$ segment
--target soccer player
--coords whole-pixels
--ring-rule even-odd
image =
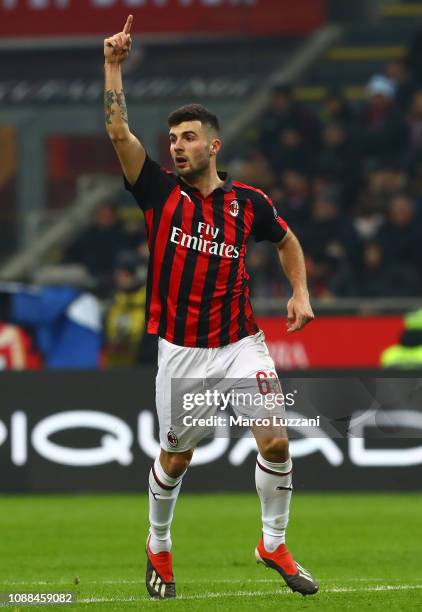
[[[161,451],[151,468],[149,479],[150,529],[146,547],[147,557],[146,587],[153,598],[170,598],[176,595],[172,564],[170,529],[173,513],[182,482],[196,446],[207,430],[179,426],[177,407],[171,404],[171,379],[200,380],[199,390],[211,378],[245,380],[264,378],[277,379],[275,367],[253,315],[250,303],[245,266],[246,241],[251,235],[257,240],[268,240],[276,244],[282,266],[292,286],[293,295],[288,304],[287,332],[297,331],[314,318],[309,301],[303,253],[297,239],[279,216],[270,199],[260,190],[235,181],[217,171],[216,160],[221,147],[217,117],[200,105],[192,104],[174,111],[169,117],[169,145],[175,173],[165,170],[149,157],[139,139],[130,131],[122,82],[121,65],[131,50],[130,32],[133,18],[130,14],[122,31],[104,41],[105,67],[105,113],[106,127],[121,164],[127,189],[133,194],[145,217],[150,253],[147,289],[147,332],[159,335],[158,370],[156,382],[156,405],[159,419]],[[255,477],[262,510],[262,536],[255,551],[257,561],[277,571],[291,589],[304,595],[317,593],[318,586],[314,578],[293,559],[284,542],[292,490],[292,467],[286,432],[280,427],[266,432],[252,425],[258,448]],[[250,407],[243,410],[247,416],[255,416]]]

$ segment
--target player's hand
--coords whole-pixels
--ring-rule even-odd
[[[287,330],[289,333],[298,331],[315,318],[312,308],[309,301],[309,297],[307,292],[299,295],[295,295],[288,301],[287,308]]]
[[[122,31],[104,40],[104,55],[106,63],[111,63],[120,64],[128,57],[131,47],[132,42],[131,39],[130,32],[133,21],[133,16],[129,15]]]

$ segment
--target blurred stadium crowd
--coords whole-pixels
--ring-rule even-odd
[[[357,296],[366,297],[399,297],[420,295],[422,288],[422,99],[422,82],[419,75],[411,71],[409,62],[399,60],[386,65],[384,74],[373,75],[366,87],[366,101],[358,107],[350,105],[340,91],[331,90],[317,107],[312,108],[295,101],[291,86],[281,86],[274,89],[269,107],[251,131],[247,142],[248,154],[233,165],[233,172],[244,182],[259,185],[271,196],[279,212],[298,236],[305,251],[311,294],[315,297],[328,300],[337,297]],[[273,271],[273,254],[267,245],[253,249],[248,263],[254,294],[274,296],[286,291]]]

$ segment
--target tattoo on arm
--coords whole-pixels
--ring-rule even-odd
[[[112,106],[115,100],[115,98],[113,90],[106,90],[104,93],[104,105],[105,119],[107,124],[111,124],[112,122],[111,116],[115,113],[113,112]]]
[[[120,109],[120,111],[121,117],[124,122],[128,123],[128,118],[127,109],[124,92],[122,89],[120,93],[119,94],[116,90],[115,93],[116,97],[116,101]]]
[[[122,120],[126,123],[128,123],[128,117],[127,108],[123,89],[120,93],[115,90],[106,90],[104,93],[104,105],[105,119],[107,124],[112,124],[112,117],[115,113],[112,107],[116,102],[120,110],[120,115]]]

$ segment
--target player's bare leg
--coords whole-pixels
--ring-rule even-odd
[[[286,430],[281,427],[266,429],[254,427],[253,432],[256,439],[259,451],[257,458],[255,477],[257,491],[261,502],[263,527],[262,532],[262,537],[255,550],[255,555],[257,562],[262,563],[267,567],[274,569],[282,576],[288,586],[294,591],[298,591],[304,595],[313,594],[318,591],[318,585],[313,577],[293,559],[285,544],[285,534],[289,517],[289,509],[292,492],[292,463],[289,453],[289,446]]]
[[[181,487],[183,477],[188,467],[193,454],[193,450],[177,453],[161,450],[160,456],[156,459],[150,471],[149,480],[149,507],[150,531],[147,542],[146,551],[147,557],[146,586],[151,597],[160,599],[169,598],[174,598],[176,594],[175,583],[172,568],[172,561],[170,529],[177,498]]]

